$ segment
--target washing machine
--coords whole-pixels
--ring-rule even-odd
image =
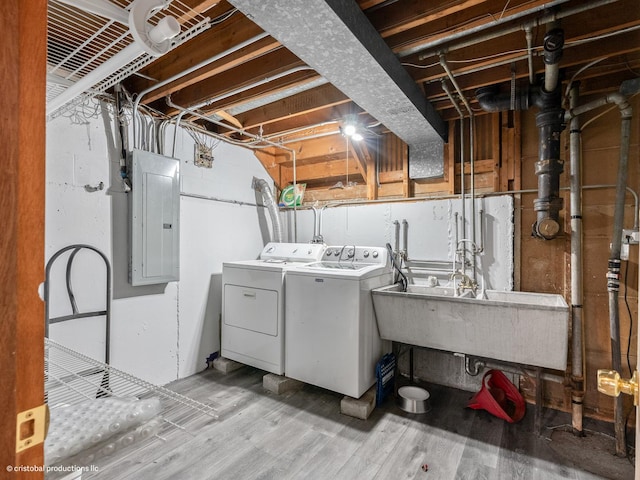
[[[380,339],[372,303],[371,289],[392,283],[392,272],[386,248],[377,247],[348,246],[328,247],[321,261],[299,266],[287,272],[287,289],[285,321],[285,370],[286,376],[352,397],[358,398],[375,383],[375,366],[388,344]]]
[[[223,263],[223,275],[221,343],[221,356],[280,375],[284,373],[284,340],[285,290],[286,272],[296,266],[320,260],[323,256],[325,244],[267,243],[257,260],[227,262]]]

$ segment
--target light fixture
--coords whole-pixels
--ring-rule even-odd
[[[345,136],[352,137],[355,133],[356,135],[356,125],[351,123],[348,123],[344,125],[343,131]]]
[[[360,141],[363,139],[363,135],[359,132],[362,130],[357,120],[357,115],[348,115],[345,119],[342,128],[342,132],[345,137],[350,138],[354,141]]]

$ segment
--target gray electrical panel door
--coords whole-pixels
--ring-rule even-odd
[[[133,190],[129,193],[130,219],[130,258],[129,279],[132,286],[164,283],[179,280],[179,160],[146,151],[133,150],[131,154],[130,172]]]

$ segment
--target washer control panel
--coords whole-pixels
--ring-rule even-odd
[[[326,248],[324,244],[294,243],[281,243],[269,242],[263,249],[260,255],[260,260],[268,261],[293,262],[311,262],[318,261],[324,258],[323,254]]]
[[[387,264],[387,252],[385,248],[381,247],[370,247],[351,245],[344,245],[342,246],[329,246],[324,253],[323,261],[335,261],[346,262],[344,261],[358,262],[372,264]]]

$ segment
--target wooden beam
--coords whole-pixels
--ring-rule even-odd
[[[378,176],[381,184],[403,182],[404,174],[403,170],[396,170],[398,171],[393,171],[379,172]]]
[[[455,21],[447,17],[435,19],[410,31],[404,31],[387,39],[393,51],[397,53],[406,50],[418,49],[427,44],[444,39],[465,30],[490,24],[494,22],[496,17],[513,15],[546,4],[549,0],[537,0],[526,2],[509,8],[503,12],[504,2],[494,2],[492,10],[483,4],[472,6],[460,12],[456,12]]]
[[[236,45],[252,38],[263,32],[258,26],[241,15],[235,14],[223,23],[198,35],[182,45],[164,55],[139,72],[155,81],[139,76],[132,76],[124,83],[130,92],[140,92],[152,86],[160,81],[178,74],[197,64],[229,50]],[[278,42],[269,37],[244,48],[168,85],[150,93],[144,100],[148,103],[187,86],[233,67],[233,66],[247,61],[259,52],[263,53],[279,46]]]
[[[362,10],[366,10],[372,7],[379,5],[383,3],[388,0],[358,0],[359,5]]]
[[[330,121],[341,121],[346,115],[361,112],[361,109],[350,101],[349,102],[330,105],[328,107],[277,118],[262,125],[264,135],[270,135],[306,127],[310,125],[318,125]],[[254,133],[258,133],[258,128],[254,127],[248,131]]]
[[[182,0],[182,3],[187,11],[180,16],[176,18],[181,25],[186,21],[192,19],[194,13],[200,14],[204,16],[210,16],[210,18],[217,18],[222,12],[231,10],[232,8],[226,0]]]
[[[338,134],[330,136],[312,139],[301,142],[296,142],[286,145],[290,148],[296,151],[296,160],[301,164],[308,160],[320,159],[337,156],[341,157],[345,156],[347,147],[345,138]],[[289,166],[289,159],[283,163]]]
[[[370,153],[366,157],[366,163],[367,173],[366,177],[367,191],[367,199],[372,200],[376,200],[378,197],[378,180],[376,176],[377,171],[375,158]]]
[[[371,22],[379,32],[382,37],[386,38],[419,27],[458,13],[463,12],[467,9],[478,5],[487,3],[490,0],[464,0],[459,2],[447,3],[443,5],[433,5],[433,2],[425,2],[422,0],[404,0],[402,8],[390,9],[382,9],[375,12],[369,17]]]
[[[491,132],[489,133],[491,141],[491,153],[493,157],[494,165],[493,164],[494,174],[494,178],[493,191],[496,192],[501,190],[501,175],[503,171],[502,167],[501,142],[502,135],[501,134],[501,124],[500,122],[501,114],[496,112],[490,115],[491,127]]]
[[[309,189],[305,191],[305,197],[304,195],[305,204],[312,204],[317,201],[322,202],[353,199],[366,199],[366,195],[367,187],[363,185],[354,186],[342,189],[331,189],[327,188],[315,189]]]
[[[451,187],[450,182],[434,179],[435,180],[426,181],[422,180],[418,181],[414,181],[413,188],[414,192],[414,196],[421,196],[441,194],[444,195],[448,195]]]
[[[344,94],[332,85],[327,83],[318,87],[296,94],[243,113],[237,115],[238,120],[242,122],[247,130],[256,129],[262,126],[264,131],[265,126],[275,122],[279,121],[283,118],[289,118],[299,115],[305,115],[320,110],[324,110],[339,105],[352,102]],[[319,77],[314,77],[309,80],[313,80]]]
[[[485,160],[476,161],[474,167],[475,173],[478,174],[493,173],[494,171],[495,159],[487,159]],[[469,162],[465,162],[464,169],[466,175],[470,175],[471,171],[470,164]],[[460,175],[460,166],[458,163],[456,166],[456,175]]]
[[[347,173],[347,161],[343,158],[315,164],[308,164],[297,166],[296,175],[298,183],[311,183],[319,181],[328,182],[334,182],[340,180],[344,183],[347,175],[354,181],[362,183],[364,179],[363,173],[360,167],[352,161],[349,162]],[[293,177],[292,167],[282,166],[282,176],[285,185],[291,182]]]
[[[256,157],[260,162],[273,180],[277,188],[281,190],[287,185],[283,178],[281,165],[277,160],[276,147],[272,148],[253,150]],[[281,149],[280,152],[285,153]]]
[[[367,165],[371,163],[371,155],[369,151],[365,141],[364,140],[357,142],[348,142],[350,147],[349,152],[352,152],[356,162],[358,166],[363,173],[363,177],[366,184],[367,176]]]
[[[401,154],[403,177],[403,197],[407,198],[411,196],[411,184],[409,174],[409,167],[408,148],[405,144]]]
[[[633,31],[584,45],[571,46],[571,43],[584,39],[584,33],[566,39],[567,45],[563,53],[562,68],[581,67],[595,58],[604,57],[611,57],[629,54],[636,54],[640,49],[640,32]],[[459,85],[465,91],[474,90],[482,86],[490,85],[511,81],[511,64],[501,65],[496,65],[495,60],[490,59],[479,62],[464,63],[459,66],[452,64],[452,69]],[[430,101],[435,98],[442,98],[442,91],[439,81],[447,76],[438,65],[418,72],[416,80],[420,82],[425,82],[425,92]],[[455,59],[482,57],[490,54],[495,51],[504,51],[504,44],[513,44],[515,33],[503,38],[485,42],[480,46],[466,49],[456,52]],[[528,72],[525,57],[515,64],[517,69],[516,78],[524,78],[528,77]],[[595,30],[588,35],[593,36],[610,33],[610,26],[599,30]],[[536,59],[536,73],[541,73],[544,68],[543,63]],[[624,26],[635,26],[640,25],[640,18],[627,22]],[[485,66],[484,70],[476,70],[481,63]],[[469,96],[474,96],[470,91]],[[602,72],[603,76],[608,72]]]
[[[45,133],[45,121],[47,4],[46,0],[4,0],[1,7],[0,26],[8,41],[0,43],[0,56],[3,66],[0,70],[0,80],[3,86],[0,96],[0,109],[7,115],[0,133],[4,173],[0,176],[0,211],[3,221],[0,237],[2,260],[0,267],[0,402],[2,408],[2,419],[0,433],[0,466],[3,478],[43,479],[43,472],[24,472],[4,473],[9,465],[40,466],[44,464],[43,444],[35,445],[16,454],[16,413],[40,406],[44,403],[44,304],[37,295],[38,286],[44,279]]]
[[[294,54],[284,48],[280,48],[225,71],[182,89],[173,95],[174,103],[183,106],[190,106],[221,97],[221,99],[210,104],[204,111],[212,111],[229,108],[233,104],[246,99],[257,92],[269,91],[275,85],[280,85],[288,80],[286,78],[279,82],[275,81],[271,83],[258,86],[252,91],[246,91],[239,94],[233,94],[240,88],[257,84],[266,78],[287,72],[294,68],[305,65]],[[308,75],[314,72],[301,72]],[[300,81],[300,75],[296,78]]]

